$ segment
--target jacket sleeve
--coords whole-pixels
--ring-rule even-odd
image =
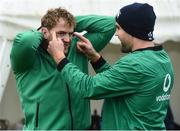
[[[65,80],[71,85],[72,85],[71,88],[80,94],[85,98],[98,99],[120,96],[135,93],[140,88],[139,84],[142,77],[142,74],[139,66],[137,65],[130,65],[128,62],[120,61],[114,65],[109,68],[109,69],[97,74],[94,76],[89,76],[83,73],[74,65],[70,63],[66,64],[62,70],[61,69],[61,73]]]
[[[84,36],[90,40],[94,47],[96,51],[101,51],[108,43],[114,34],[115,32],[115,19],[114,17],[106,16],[92,15],[89,15],[85,16],[77,16],[76,19],[77,24],[75,30],[77,32],[87,31],[87,32]]]
[[[41,42],[42,38],[42,34],[40,32],[36,31],[26,31],[28,32],[24,32],[17,34],[13,42],[13,43],[10,55],[11,64],[14,71],[15,72],[21,72],[25,71],[31,67],[34,62],[34,60],[36,56],[36,52],[38,47]]]

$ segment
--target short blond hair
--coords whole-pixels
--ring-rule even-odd
[[[60,7],[59,8],[49,9],[45,15],[41,18],[41,27],[45,27],[50,30],[51,29],[58,23],[60,18],[61,18],[71,27],[75,27],[76,23],[75,21],[75,17],[69,12],[67,10]]]

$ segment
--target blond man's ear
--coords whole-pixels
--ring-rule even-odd
[[[45,39],[49,39],[48,38],[50,35],[49,31],[46,27],[42,27],[41,30],[42,33]]]

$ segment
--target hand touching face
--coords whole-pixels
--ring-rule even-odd
[[[53,57],[57,64],[58,63],[64,58],[65,58],[64,51],[64,45],[63,41],[59,38],[57,38],[56,33],[57,32],[51,31],[50,33],[52,37],[52,39],[53,40],[49,41],[48,49],[47,50],[52,57]]]

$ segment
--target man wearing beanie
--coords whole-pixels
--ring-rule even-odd
[[[63,53],[63,42],[59,40],[55,37],[48,47],[48,51],[52,56],[57,64],[57,68],[62,75],[66,82],[72,85],[73,89],[81,94],[82,98],[91,99],[104,99],[104,104],[102,114],[102,129],[121,130],[165,130],[164,120],[167,111],[167,107],[169,103],[170,95],[174,80],[174,76],[173,69],[170,58],[163,48],[162,46],[155,46],[153,42],[153,33],[156,16],[153,10],[153,7],[148,4],[134,3],[120,9],[115,19],[116,21],[116,34],[121,41],[122,45],[121,51],[129,54],[118,60],[114,65],[110,66],[93,48],[90,41],[84,37],[76,33],[75,34],[80,40],[77,45],[79,50],[87,55],[90,60],[93,67],[97,73],[95,76],[88,76],[78,69],[78,67],[69,62]]]

